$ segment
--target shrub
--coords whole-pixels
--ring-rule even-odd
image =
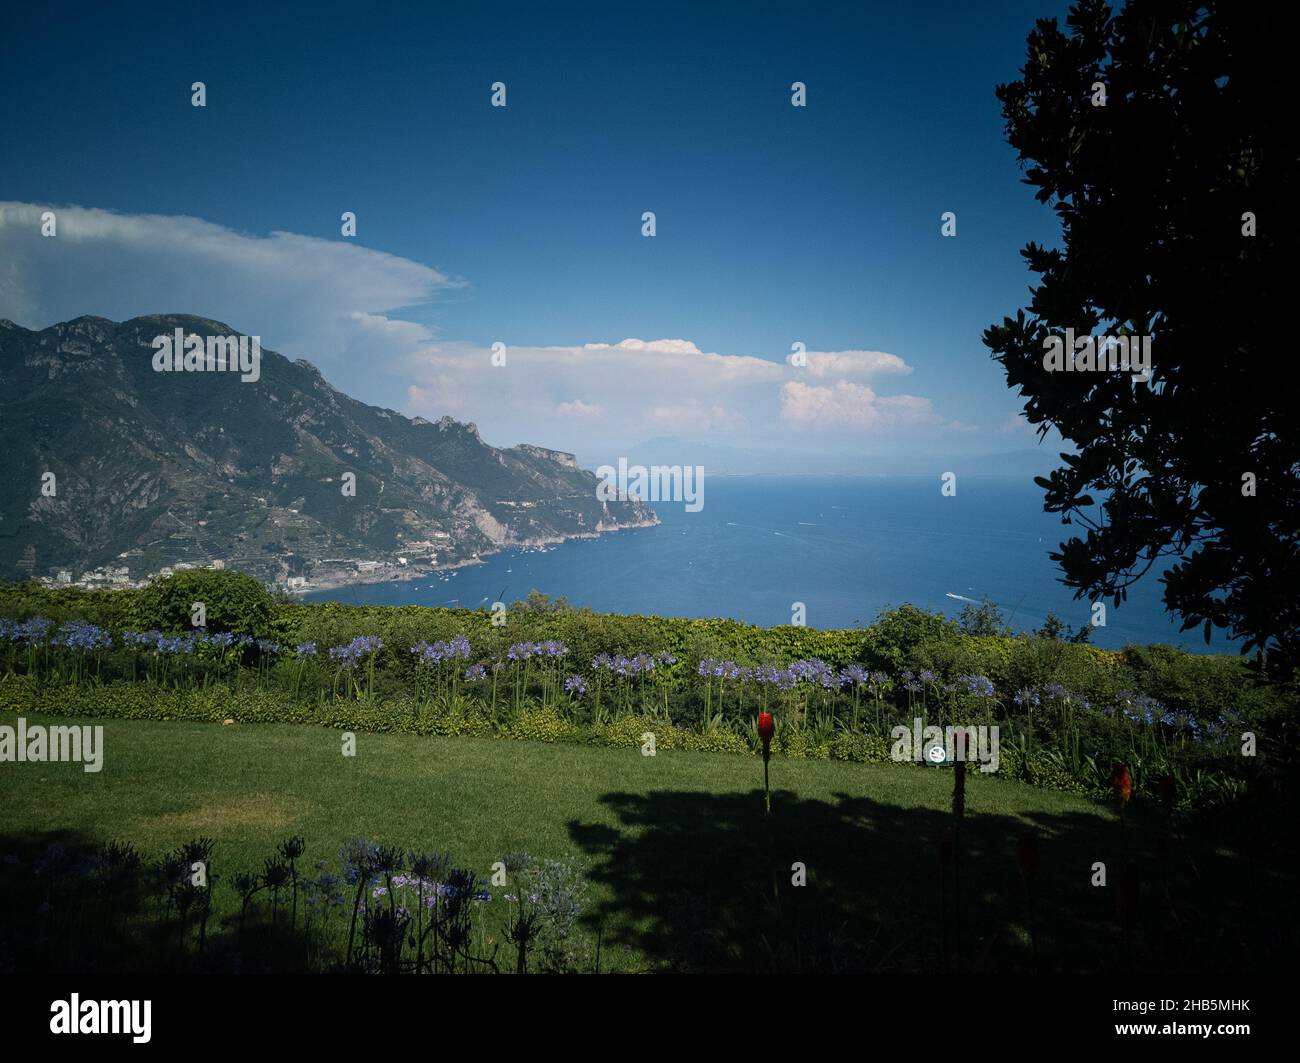
[[[142,630],[152,629],[173,632],[192,629],[192,613],[195,603],[204,603],[207,631],[218,633],[228,632],[260,636],[270,635],[273,597],[261,582],[244,573],[194,568],[152,582],[134,598],[128,619],[131,624]]]

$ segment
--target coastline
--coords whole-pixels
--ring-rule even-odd
[[[657,527],[661,522],[656,514],[653,520],[632,522],[605,527],[592,531],[512,542],[503,542],[472,557],[445,564],[402,565],[386,562],[378,562],[383,566],[382,575],[370,572],[342,572],[311,581],[309,586],[288,590],[294,598],[302,600],[311,595],[345,588],[410,582],[433,575],[450,572],[487,563],[486,559],[513,550],[524,552],[557,546],[570,541],[596,539],[623,531]]]

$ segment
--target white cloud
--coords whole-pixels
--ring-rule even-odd
[[[831,387],[810,385],[797,381],[790,381],[783,385],[781,392],[781,418],[798,428],[843,429],[866,432],[889,432],[942,425],[943,421],[934,411],[929,399],[911,395],[880,396],[871,387],[842,380]]]
[[[150,313],[190,313],[224,322],[239,331],[261,336],[264,346],[297,357],[305,357],[325,368],[348,356],[366,356],[372,366],[375,352],[389,355],[406,352],[434,338],[427,326],[386,316],[391,310],[429,301],[439,290],[464,286],[462,282],[419,263],[349,242],[282,232],[257,237],[191,217],[122,214],[100,209],[0,202],[0,244],[5,264],[0,273],[0,315],[33,329],[88,314],[119,320]],[[57,236],[42,237],[40,216],[45,209],[56,212]]]
[[[907,375],[913,371],[899,356],[883,352],[871,351],[844,351],[840,352],[807,352],[807,371],[815,377],[864,377],[891,374]]]
[[[489,346],[443,339],[404,312],[464,283],[425,265],[349,242],[277,231],[263,236],[242,233],[195,218],[124,214],[78,207],[57,207],[58,236],[40,236],[41,205],[0,202],[0,314],[30,328],[89,314],[120,320],[147,313],[191,313],[225,322],[241,332],[261,336],[264,347],[317,363],[332,383],[356,397],[434,419],[445,414],[476,422],[486,440],[503,446],[525,441],[572,451],[626,448],[658,434],[715,440],[736,446],[829,446],[845,431],[890,435],[965,429],[939,416],[924,396],[880,393],[881,380],[909,375],[913,369],[898,355],[862,349],[810,352],[802,369],[781,360],[705,351],[685,338],[576,343],[570,346],[508,346],[505,366],[494,365]]]

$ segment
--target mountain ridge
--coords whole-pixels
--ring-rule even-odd
[[[36,331],[0,322],[0,438],[17,487],[0,501],[0,576],[11,578],[118,565],[134,576],[170,565],[221,560],[268,579],[308,574],[325,559],[454,565],[503,547],[548,543],[658,522],[651,509],[636,501],[600,502],[594,475],[577,468],[573,454],[527,444],[498,449],[483,442],[475,425],[445,416],[433,422],[361,402],[332,387],[315,364],[262,348],[256,381],[227,370],[155,372],[153,337],[181,332],[223,339],[243,335],[222,322],[190,314],[152,314],[117,322],[89,314]],[[351,495],[345,473],[356,476]]]

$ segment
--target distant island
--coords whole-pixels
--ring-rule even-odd
[[[241,336],[227,324],[189,315],[143,316],[119,323],[87,316],[34,331],[0,319],[0,443],[13,479],[0,504],[0,578],[123,588],[180,569],[204,566],[234,568],[297,591],[401,578],[464,566],[500,549],[536,547],[659,522],[652,509],[637,500],[598,501],[595,475],[579,468],[573,454],[526,444],[500,449],[484,443],[474,425],[444,417],[435,422],[360,403],[330,386],[314,365],[259,348],[256,372],[222,372],[226,351],[235,370]],[[195,340],[189,367],[167,360],[160,372],[160,336]]]

